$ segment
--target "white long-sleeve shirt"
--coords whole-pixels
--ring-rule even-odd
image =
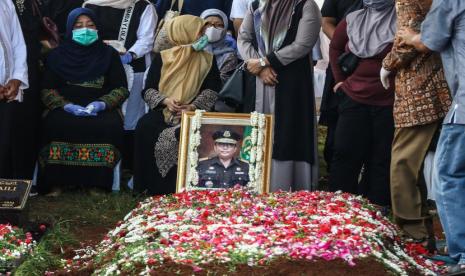
[[[158,18],[155,8],[153,4],[149,4],[145,9],[140,19],[140,23],[137,32],[137,40],[134,44],[128,51],[135,53],[138,57],[142,57],[148,54],[150,54],[153,48],[155,37],[155,32],[157,24]],[[148,58],[150,62],[150,57],[148,57]]]
[[[27,51],[22,31],[16,11],[12,1],[6,1],[2,0],[0,3],[0,85],[5,86],[10,80],[15,79],[21,81],[20,90],[15,100],[22,101],[22,96],[23,90],[29,88],[27,61]]]

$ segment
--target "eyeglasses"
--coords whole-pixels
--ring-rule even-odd
[[[224,24],[222,23],[213,23],[209,22],[205,25],[208,27],[211,27],[212,26],[218,29],[224,29]]]

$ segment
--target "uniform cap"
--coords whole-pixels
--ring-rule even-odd
[[[217,131],[212,136],[214,141],[218,143],[235,144],[241,139],[241,136],[235,132],[229,129],[225,129]]]

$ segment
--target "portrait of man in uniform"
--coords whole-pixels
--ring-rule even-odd
[[[255,114],[204,112],[182,112],[181,125],[176,186],[176,192],[199,190],[231,189],[238,187],[245,187],[249,190],[258,193],[269,193],[269,187],[272,155],[273,115]]]
[[[237,185],[244,186],[248,185],[249,179],[248,173],[249,171],[249,163],[239,159],[238,154],[241,148],[240,142],[242,137],[232,129],[228,128],[222,128],[222,129],[215,131],[212,136],[213,142],[214,156],[206,159],[199,162],[197,168],[199,176],[198,188],[232,188]]]

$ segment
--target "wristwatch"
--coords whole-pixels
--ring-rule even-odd
[[[266,63],[264,59],[265,58],[260,58],[259,61],[261,67],[266,67]]]

